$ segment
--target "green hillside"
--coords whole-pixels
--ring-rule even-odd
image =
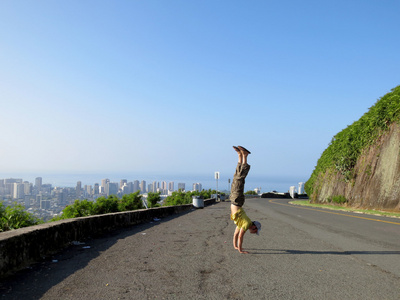
[[[329,169],[339,172],[343,175],[346,182],[350,181],[354,176],[353,170],[358,158],[364,149],[376,142],[379,136],[389,128],[390,124],[400,121],[400,86],[398,86],[382,97],[358,120],[334,136],[327,149],[322,154],[311,176],[305,185],[305,189],[308,195],[313,195],[316,180],[319,174],[323,174]]]

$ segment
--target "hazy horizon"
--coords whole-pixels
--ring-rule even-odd
[[[107,178],[112,182],[119,183],[121,179],[125,179],[129,182],[136,180],[145,180],[147,185],[155,181],[159,182],[164,181],[168,182],[173,181],[175,185],[175,189],[177,189],[177,184],[181,182],[186,184],[186,190],[192,190],[192,183],[201,183],[204,190],[215,189],[217,184],[213,174],[210,176],[206,174],[196,174],[190,175],[178,174],[164,175],[136,174],[132,173],[128,174],[109,174],[109,176],[101,176],[105,174],[91,174],[43,173],[40,175],[31,174],[27,173],[23,174],[0,173],[0,179],[16,178],[33,183],[34,185],[36,177],[42,177],[42,184],[52,184],[53,187],[76,187],[77,181],[81,181],[82,185],[93,185],[97,183],[101,184],[101,180]],[[273,190],[280,192],[287,192],[290,186],[294,186],[298,187],[298,182],[304,182],[307,180],[297,177],[282,177],[254,176],[250,174],[246,180],[245,190],[253,190],[256,188],[261,188],[261,192],[269,192]],[[229,176],[220,172],[220,178],[218,181],[218,190],[230,190],[228,179],[232,182],[233,173]]]

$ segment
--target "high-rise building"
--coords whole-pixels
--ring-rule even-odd
[[[52,186],[51,184],[42,184],[41,189],[43,194],[47,194],[49,195],[51,194]]]
[[[55,197],[59,205],[64,206],[67,204],[68,193],[68,189],[64,188],[58,188],[56,189],[55,190]]]
[[[82,191],[81,181],[79,181],[77,182],[76,191],[76,195],[79,199],[80,195],[81,197]]]
[[[114,183],[108,182],[105,189],[105,192],[107,196],[113,195],[117,195],[118,191],[118,183]]]
[[[99,193],[99,185],[100,184],[96,183],[94,185],[94,195],[98,195]]]
[[[5,194],[4,180],[2,179],[0,179],[0,200],[2,195],[3,197]]]
[[[197,191],[201,192],[202,190],[202,184],[200,183],[193,183],[193,191]]]
[[[25,181],[23,182],[24,186],[24,194],[27,195],[31,195],[32,193],[32,184],[27,181]]]
[[[7,179],[4,179],[4,183],[5,191],[4,189],[5,195],[11,195],[9,196],[14,197],[14,183],[22,183],[22,179],[18,179],[11,178]]]
[[[16,199],[24,199],[25,195],[24,190],[24,184],[22,183],[16,183],[15,181],[13,191],[13,198]]]
[[[125,184],[129,183],[128,182],[127,179],[122,179],[120,180],[120,184],[119,188],[121,188],[121,190],[124,185]]]
[[[126,193],[129,194],[133,193],[134,191],[134,183],[132,182],[128,182],[127,184],[127,188]]]
[[[131,189],[133,186],[132,182],[128,182],[130,183],[123,183],[125,184],[121,187],[120,188],[121,191],[123,195],[128,194],[132,193],[131,192]]]
[[[162,181],[161,184],[160,190],[159,188],[160,193],[164,195],[168,193],[167,184],[167,182],[166,181]]]
[[[161,184],[161,189],[163,190],[167,190],[167,182],[166,181],[162,181]]]
[[[31,204],[30,197],[32,196],[28,195],[25,195],[24,200],[25,207],[27,210],[30,206]]]
[[[178,190],[185,191],[185,183],[178,183]]]
[[[42,177],[36,177],[35,180],[35,187],[38,192],[40,192],[42,184]]]
[[[40,205],[40,204],[42,200],[42,196],[43,198],[42,193],[40,193],[36,195],[36,202],[35,203]]]
[[[85,189],[86,195],[91,195],[93,194],[93,190],[91,185],[85,185]]]
[[[146,185],[146,181],[142,180],[140,184],[140,189],[142,193],[146,193],[147,192]]]
[[[102,179],[101,184],[101,186],[105,192],[106,186],[110,181],[110,180],[106,178],[107,179]]]
[[[132,192],[134,193],[140,190],[140,184],[138,180],[135,180],[133,183],[133,188]]]
[[[170,191],[174,191],[174,182],[172,181],[173,182],[169,182],[168,186],[168,190]]]
[[[152,192],[157,192],[157,190],[159,187],[159,182],[153,181],[152,186]]]

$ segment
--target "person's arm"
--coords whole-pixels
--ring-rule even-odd
[[[233,238],[233,245],[235,249],[238,249],[238,243],[237,245],[239,233],[240,232],[240,228],[238,227],[236,227]]]
[[[240,253],[248,254],[249,252],[243,250],[242,247],[243,240],[244,234],[247,232],[242,229],[240,229],[238,236],[238,248],[237,248]]]

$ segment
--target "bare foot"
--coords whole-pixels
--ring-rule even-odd
[[[242,251],[244,250],[240,251],[240,250],[238,251],[242,254],[249,254],[249,252],[247,251]]]

